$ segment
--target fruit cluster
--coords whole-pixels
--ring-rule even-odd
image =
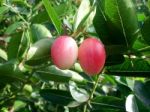
[[[67,36],[59,36],[53,43],[51,47],[51,57],[53,62],[58,68],[63,69],[68,69],[73,66],[73,65],[77,59],[77,57],[82,68],[85,73],[91,76],[94,75],[99,74],[102,69],[105,63],[106,55],[104,46],[101,41],[95,38],[91,37],[88,38],[83,41],[78,50],[78,47],[75,40],[71,37]]]

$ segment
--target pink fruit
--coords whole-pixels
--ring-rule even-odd
[[[93,76],[91,75],[95,75],[99,73],[100,73],[100,72],[102,69],[105,63],[106,55],[104,45],[103,46],[102,42],[95,38],[88,38],[84,40],[83,43],[82,42],[79,48],[78,56],[79,62],[81,66],[85,73],[88,73],[86,74]]]
[[[53,62],[58,68],[63,69],[69,69],[75,62],[77,58],[78,54],[78,47],[75,40],[72,38],[68,36],[59,36],[54,42],[52,45],[51,50],[51,57]]]

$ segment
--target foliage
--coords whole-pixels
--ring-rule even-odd
[[[3,112],[81,112],[123,112],[127,111],[134,112],[150,112],[150,87],[149,89],[150,82],[149,78],[150,72],[150,15],[150,1],[141,0],[40,0],[1,0],[0,3],[0,111]],[[52,62],[50,56],[50,47],[54,40],[56,38],[61,35],[71,35],[75,40],[79,46],[83,40],[88,37],[92,37],[99,38],[104,43],[107,54],[107,57],[104,69],[100,74],[91,77],[85,74],[77,61],[70,70],[62,70],[56,67]]]

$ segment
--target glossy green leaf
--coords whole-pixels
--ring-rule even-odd
[[[82,102],[80,103],[88,101],[89,97],[89,95],[85,89],[79,88],[77,87],[76,83],[75,83],[72,81],[70,81],[69,84],[69,89],[72,96],[77,102]]]
[[[76,72],[69,70],[62,70],[53,65],[45,69],[40,71],[40,70],[35,73],[37,73],[36,76],[40,78],[42,80],[47,82],[49,81],[64,82],[68,82],[69,80],[73,80],[79,82],[83,82],[84,80],[82,76],[81,76]]]
[[[115,109],[124,110],[125,112],[124,101],[121,99],[116,97],[108,96],[97,96],[97,97],[93,99],[91,103],[94,109],[106,109],[104,108],[111,109]]]
[[[129,60],[131,59],[126,59],[124,63],[117,65],[110,66],[106,68],[107,71],[105,72],[111,75],[127,76],[142,77],[149,77],[150,73],[150,66],[147,61],[146,61],[142,59],[135,59]]]
[[[20,29],[23,25],[23,22],[16,22],[14,23],[7,28],[5,32],[6,35],[14,34],[19,27]]]
[[[56,12],[52,6],[50,1],[48,0],[42,0],[46,10],[50,18],[56,29],[59,34],[61,33],[62,29],[62,25],[60,20]]]
[[[135,94],[140,101],[144,103],[145,106],[148,106],[146,107],[150,109],[149,106],[150,108],[150,95],[149,97],[150,91],[149,87],[150,85],[150,81],[148,81],[144,83],[140,82],[141,81],[136,81],[135,84],[134,90]]]
[[[133,44],[133,43],[137,36],[138,28],[138,24],[137,20],[135,7],[131,0],[105,0],[101,1],[99,0],[97,8],[97,12],[94,21],[94,25],[96,29],[97,32],[104,43],[105,44],[122,44],[127,46],[128,47]]]
[[[138,107],[136,103],[136,100],[134,95],[132,94],[130,94],[126,99],[126,111],[129,112],[139,112]]]
[[[53,104],[57,104],[67,106],[75,107],[79,105],[80,104],[76,102],[76,103],[73,104],[75,105],[72,105],[74,101],[75,102],[71,96],[69,92],[60,90],[45,89],[44,89],[40,91],[40,95],[46,100],[52,102]]]
[[[44,25],[40,24],[33,24],[31,27],[31,31],[32,39],[33,43],[39,40],[44,38],[48,38],[52,37],[51,33],[50,32]]]
[[[136,97],[136,102],[138,106],[138,108],[140,112],[143,111],[143,112],[150,112],[150,109],[148,109],[148,107],[146,107],[143,102],[141,102],[141,100],[140,100]],[[136,96],[136,95],[135,95]]]
[[[150,46],[150,18],[148,18],[144,23],[144,24],[141,30],[142,34],[143,37],[147,44],[148,43]]]

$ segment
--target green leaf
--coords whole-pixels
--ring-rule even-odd
[[[23,32],[21,40],[18,51],[18,57],[22,58],[23,60],[26,56],[27,50],[29,49],[31,40],[30,37],[28,29],[26,32]]]
[[[0,71],[1,75],[0,73],[0,79],[3,80],[3,81],[8,83],[16,81],[20,81],[25,82],[26,80],[24,75],[17,66],[17,64],[15,60],[10,60],[12,61],[8,61],[8,62],[1,65],[0,66]]]
[[[111,55],[107,56],[105,64],[106,66],[110,66],[114,65],[121,64],[125,61],[125,59],[123,55]]]
[[[143,37],[146,42],[146,43],[150,45],[150,18],[148,18],[144,23],[142,28],[141,31]]]
[[[7,60],[8,56],[7,58],[7,53],[3,50],[0,48],[0,57],[4,59],[5,60]]]
[[[133,94],[130,94],[126,99],[126,111],[129,112],[139,112],[138,108],[135,97]]]
[[[145,106],[143,102],[141,102],[136,96],[135,99],[136,97],[136,102],[138,106],[139,111],[142,112],[150,112],[150,109],[149,109]]]
[[[52,37],[51,33],[50,32],[44,25],[40,24],[33,24],[31,27],[31,31],[32,39],[33,43],[39,40],[44,38],[48,38]]]
[[[113,55],[124,54],[125,51],[127,51],[127,47],[123,45],[106,45],[105,47],[107,55]]]
[[[32,18],[32,23],[40,23],[38,24],[43,23],[44,23],[48,21],[49,19],[50,21],[50,19],[46,11],[45,10],[40,12],[38,14]]]
[[[46,10],[42,11],[38,12],[39,13],[32,18],[32,23],[44,23],[50,21],[51,21],[48,14]],[[67,4],[65,3],[62,4],[54,6],[54,9],[59,17],[60,17],[66,14],[67,10]]]
[[[28,65],[34,66],[35,65],[41,64],[47,62],[50,58],[50,49],[52,44],[54,40],[54,38],[44,38],[46,39],[42,39],[33,44],[29,49],[27,55],[25,64],[26,63]]]
[[[25,108],[26,104],[26,103],[22,101],[17,100],[14,102],[14,106],[13,106],[15,111],[16,111],[22,108]]]
[[[110,109],[114,109],[125,110],[124,103],[124,101],[119,98],[111,96],[98,96],[92,100],[91,103],[94,109],[106,109],[104,108]]]
[[[149,97],[150,91],[149,87],[150,85],[150,81],[148,81],[144,83],[140,82],[141,81],[136,81],[135,84],[134,90],[135,94],[139,100],[143,103],[144,103],[145,106],[148,106],[146,107],[150,109],[150,95]]]
[[[40,91],[40,95],[46,100],[52,102],[54,104],[59,104],[59,105],[75,107],[79,105],[79,103],[75,102],[71,96],[69,92],[60,90],[45,89],[44,89]],[[74,105],[71,104],[75,103],[74,104]]]
[[[126,58],[125,62],[121,64],[117,65],[110,66],[106,67],[106,73],[110,75],[113,75],[126,76],[143,77],[149,77],[150,73],[150,66],[147,61],[146,61],[142,59],[130,59]]]
[[[128,47],[132,45],[137,36],[138,27],[138,23],[136,15],[136,10],[134,5],[132,2],[132,0],[105,0],[101,1],[99,0],[97,8],[97,12],[94,21],[94,25],[96,29],[97,32],[104,43],[105,44],[122,44],[127,46]]]
[[[0,8],[0,16],[1,16],[9,10],[9,8],[4,6],[3,6],[1,7]]]
[[[94,6],[93,8],[90,4],[90,0],[82,0],[81,4],[80,5],[77,13],[75,18],[74,31],[78,30],[79,29],[80,30],[85,28],[91,25],[95,14]]]
[[[62,25],[60,20],[56,12],[52,6],[50,1],[48,0],[42,0],[46,10],[50,18],[56,29],[59,34],[61,34],[62,29]]]
[[[19,45],[20,47],[22,36],[23,38],[23,33],[21,32],[13,35],[12,36],[8,45],[8,52],[7,50],[8,60],[9,60],[17,58],[20,58],[18,57],[19,49]]]
[[[105,109],[101,109],[90,111],[93,112],[126,112],[123,110],[115,109],[111,109],[103,108]]]
[[[89,97],[89,95],[85,89],[79,88],[77,87],[76,83],[75,83],[72,81],[70,81],[69,84],[69,89],[72,96],[77,102],[82,102],[80,103],[88,101]]]
[[[62,70],[53,65],[45,69],[40,71],[40,70],[35,73],[37,73],[36,76],[37,76],[44,81],[48,82],[49,81],[64,82],[69,82],[67,81],[72,80],[78,82],[84,82],[83,76],[82,78],[77,72],[76,72],[69,70]]]
[[[23,26],[23,22],[16,22],[14,23],[7,28],[5,32],[6,35],[10,35],[16,33],[17,28],[21,27],[20,28]]]

